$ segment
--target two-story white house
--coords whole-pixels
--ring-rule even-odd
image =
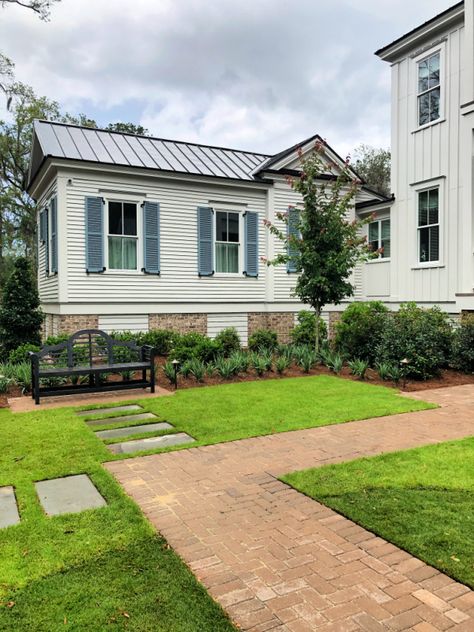
[[[244,345],[254,330],[267,327],[277,331],[281,340],[287,340],[297,312],[303,307],[292,295],[296,275],[290,268],[267,266],[262,258],[272,259],[282,244],[264,225],[264,219],[275,221],[276,214],[301,204],[300,196],[287,184],[286,176],[298,174],[298,148],[313,152],[317,135],[274,156],[47,122],[35,121],[29,191],[39,204],[38,231],[38,278],[42,307],[46,315],[45,333],[69,332],[84,328],[111,330],[143,330],[161,328],[199,332],[213,336],[225,327],[235,326]],[[352,213],[388,207],[393,202],[362,186]],[[371,241],[385,240],[385,254],[389,254],[390,225],[385,220],[370,227]],[[329,146],[325,146],[330,177],[343,161]],[[365,298],[361,267],[353,274],[357,299]],[[328,308],[325,315],[329,321],[342,307]]]
[[[391,211],[391,248],[388,303],[395,307],[402,301],[415,301],[422,305],[437,305],[453,315],[474,310],[474,186],[473,178],[474,126],[474,0],[466,0],[455,5],[377,51],[377,55],[391,65],[392,81],[392,190],[396,196]]]

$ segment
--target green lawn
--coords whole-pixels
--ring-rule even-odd
[[[292,430],[329,425],[405,412],[423,410],[437,406],[402,396],[392,389],[330,376],[317,376],[274,380],[253,381],[201,388],[178,390],[173,396],[154,399],[145,399],[140,402],[145,409],[153,412],[163,421],[169,421],[179,431],[186,432],[197,440],[198,445],[215,443]],[[121,424],[107,425],[110,429]],[[106,426],[97,426],[96,429],[102,429]]]
[[[234,629],[219,607],[213,602],[181,561],[154,532],[135,504],[123,494],[119,486],[100,463],[115,458],[71,407],[14,414],[0,409],[0,485],[14,485],[19,505],[22,523],[0,531],[0,630],[107,630],[112,623],[116,629],[132,630],[221,632]],[[196,438],[199,445],[287,430],[335,423],[411,410],[420,410],[430,405],[399,396],[394,390],[330,377],[322,377],[264,381],[179,391],[171,397],[141,400],[143,406]],[[33,481],[87,472],[108,503],[107,507],[81,513],[54,517],[45,516],[38,502]]]
[[[395,453],[289,474],[282,479],[302,492],[343,514],[368,529],[474,589],[474,437],[464,440]]]

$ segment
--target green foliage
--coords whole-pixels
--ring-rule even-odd
[[[4,365],[4,374],[12,379],[15,385],[19,387],[23,392],[27,392],[31,391],[32,382],[31,381],[31,366],[30,362],[25,361],[20,363],[14,364]]]
[[[463,317],[459,326],[454,332],[451,362],[453,367],[458,370],[468,373],[474,373],[474,315],[470,314]]]
[[[390,188],[391,154],[389,149],[376,148],[365,145],[361,145],[355,149],[355,162],[354,167],[357,172],[365,182],[367,186],[373,189],[383,195],[390,196]]]
[[[408,360],[405,376],[415,379],[426,379],[439,375],[441,369],[447,365],[451,353],[452,335],[452,329],[448,315],[436,307],[429,309],[423,309],[412,303],[407,303],[391,316],[389,324],[385,327],[376,351],[377,362],[388,362],[398,367],[403,359]]]
[[[291,363],[290,359],[286,356],[285,355],[281,355],[276,358],[275,363],[275,368],[277,372],[279,375],[283,375],[285,372],[289,367]]]
[[[43,315],[39,307],[40,303],[37,289],[32,274],[29,262],[24,258],[18,258],[15,262],[13,271],[6,283],[3,290],[2,301],[0,308],[0,345],[4,354],[8,354],[13,350],[26,343],[41,345],[41,325],[43,321]]]
[[[251,351],[268,350],[272,351],[276,349],[278,345],[278,340],[276,332],[269,329],[259,329],[249,336],[248,347]]]
[[[263,356],[257,352],[252,353],[252,358],[251,362],[253,367],[255,371],[258,376],[262,376],[268,369],[268,363],[267,358]]]
[[[348,365],[351,371],[352,375],[354,375],[363,381],[365,379],[366,373],[369,366],[368,362],[366,360],[358,359],[355,359],[348,361]]]
[[[38,352],[41,346],[29,343],[24,343],[15,349],[11,351],[8,357],[8,361],[13,364],[17,364],[28,360],[28,352]]]
[[[247,372],[250,364],[250,358],[248,353],[244,351],[235,351],[228,357],[236,366],[239,373],[243,373]]]
[[[297,317],[298,323],[291,332],[291,337],[294,344],[299,345],[310,345],[314,347],[316,344],[316,314],[307,310],[303,310],[298,313]],[[319,331],[319,343],[322,344],[327,340],[327,329],[326,324],[320,316]]]
[[[216,372],[224,379],[229,379],[238,373],[238,368],[235,362],[230,358],[226,358],[221,356],[215,361],[214,365]]]
[[[369,257],[366,239],[362,235],[361,227],[370,219],[348,221],[360,183],[356,181],[347,164],[342,167],[334,165],[339,174],[334,180],[326,180],[322,177],[327,173],[327,163],[324,158],[325,146],[324,141],[318,141],[312,154],[307,158],[300,154],[300,165],[301,175],[291,181],[292,188],[303,198],[303,204],[295,230],[288,233],[270,222],[265,222],[272,233],[283,242],[283,250],[269,263],[274,265],[291,263],[298,275],[294,292],[301,302],[312,307],[318,318],[316,322],[316,351],[319,351],[319,317],[325,304],[338,304],[345,298],[353,295],[354,290],[350,277],[356,263]],[[290,214],[278,213],[277,217],[288,226]]]
[[[314,349],[308,346],[302,346],[297,353],[297,364],[302,368],[305,373],[309,373],[311,369],[315,366],[318,357]]]
[[[3,394],[7,392],[12,380],[1,373],[1,366],[0,369],[0,394]]]
[[[169,359],[163,366],[163,370],[164,374],[171,384],[174,384],[177,375],[180,371],[180,367],[178,366],[176,371],[174,364]]]
[[[215,341],[221,349],[222,353],[225,357],[229,357],[232,352],[240,350],[241,346],[240,338],[237,331],[234,327],[228,327],[217,334]]]
[[[198,382],[202,382],[206,371],[206,367],[205,363],[200,360],[196,358],[194,358],[188,361],[189,368],[189,372],[194,378]]]
[[[341,315],[341,319],[336,325],[335,348],[349,358],[357,358],[365,360],[371,365],[375,363],[376,349],[380,341],[387,323],[388,309],[379,301],[371,301],[369,302],[355,302],[350,304]]]
[[[184,378],[188,378],[191,373],[191,364],[192,360],[186,360],[182,365],[180,368],[180,373]],[[192,359],[196,361],[196,358]]]
[[[208,337],[198,333],[189,333],[179,336],[176,340],[174,348],[170,351],[171,359],[177,359],[182,363],[193,358],[197,358],[206,363],[214,361],[221,352],[221,346],[214,340],[209,339]]]
[[[46,338],[44,342],[44,346],[53,346],[67,341],[70,336],[69,334],[59,334],[57,335],[51,335]]]
[[[340,373],[343,367],[344,363],[344,359],[341,354],[328,348],[327,348],[320,351],[320,356],[323,363],[326,366],[335,373],[338,374]]]
[[[166,356],[170,353],[171,350],[178,340],[179,336],[176,332],[170,330],[158,329],[154,329],[140,335],[138,339],[140,345],[149,345],[153,347],[157,355]]]
[[[375,368],[380,378],[385,381],[391,379],[391,373],[392,365],[386,362],[378,362],[380,363],[376,363]]]

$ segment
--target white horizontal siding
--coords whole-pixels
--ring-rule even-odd
[[[50,303],[58,301],[58,275],[46,274],[46,244],[39,242],[39,212],[49,205],[50,199],[57,194],[57,182],[56,177],[40,198],[39,198],[37,206],[38,211],[37,220],[38,266],[38,286],[41,303]]]
[[[237,313],[235,314],[209,314],[207,320],[207,335],[211,338],[215,338],[224,328],[233,327],[238,331],[242,346],[246,347],[248,343],[248,317],[246,313]]]
[[[274,215],[271,219],[275,224],[277,228],[285,234],[287,229],[285,223],[276,217],[277,213],[286,213],[289,206],[295,206],[302,203],[302,199],[300,194],[295,192],[287,183],[277,182],[274,188]],[[287,273],[286,265],[280,265],[275,267],[274,276],[274,299],[278,301],[286,301],[290,300],[296,283],[297,275],[294,273]],[[278,237],[273,237],[274,243],[275,255],[285,252],[285,246]],[[292,300],[298,300],[294,298]]]
[[[98,320],[99,328],[109,333],[113,331],[120,331],[143,332],[148,331],[148,314],[136,315],[118,314],[120,315],[100,315]]]
[[[92,174],[88,177],[74,177],[71,185],[67,186],[68,254],[68,301],[75,302],[137,302],[156,303],[181,301],[216,302],[261,301],[265,298],[266,266],[260,262],[258,278],[248,278],[244,276],[200,278],[197,273],[197,207],[217,202],[225,204],[230,209],[256,211],[259,215],[259,256],[264,255],[265,239],[264,219],[266,190],[239,186],[206,185],[197,183],[174,183],[162,180],[110,175],[105,173],[101,175]],[[146,199],[160,202],[161,252],[161,273],[159,277],[139,273],[127,274],[108,273],[87,275],[85,269],[84,197],[102,195],[99,191],[107,189],[136,194],[139,203]]]

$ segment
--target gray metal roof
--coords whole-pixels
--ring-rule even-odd
[[[137,167],[190,174],[245,180],[254,180],[253,174],[269,157],[268,155],[231,149],[135,135],[46,121],[36,120],[34,126],[37,145],[33,149],[30,171],[31,184],[46,157],[85,161],[106,164]]]

